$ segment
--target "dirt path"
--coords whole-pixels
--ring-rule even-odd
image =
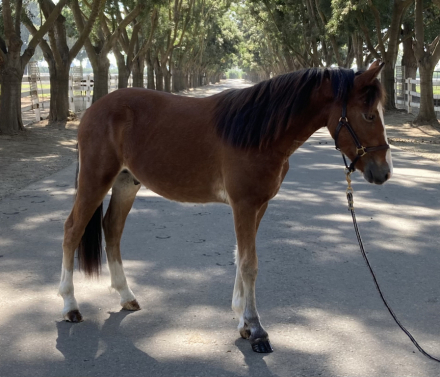
[[[425,158],[437,161],[440,161],[440,130],[430,126],[413,126],[411,123],[414,118],[414,115],[395,111],[397,112],[389,112],[385,114],[385,120],[387,128],[387,134],[390,144],[394,145],[406,151]]]
[[[76,159],[76,135],[79,121],[71,121],[64,127],[47,126],[47,120],[27,126],[26,134],[11,137],[0,135],[0,200],[17,190],[54,173],[73,163]],[[413,127],[410,123],[414,117],[402,112],[390,112],[385,114],[388,136],[391,144],[417,155],[433,160],[440,161],[440,131],[430,126]],[[243,80],[225,80],[219,84],[211,85],[181,94],[186,96],[201,97],[211,95],[230,88],[242,88],[248,86]]]

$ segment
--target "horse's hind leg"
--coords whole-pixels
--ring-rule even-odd
[[[129,212],[133,204],[135,197],[141,186],[139,182],[135,182],[133,176],[127,171],[123,171],[118,176],[112,188],[112,194],[109,206],[104,219],[103,225],[106,243],[106,250],[108,263],[111,279],[111,287],[115,289],[120,294],[122,307],[127,310],[139,310],[140,308],[134,294],[128,286],[123,268],[120,247],[120,242],[126,219]]]
[[[79,172],[78,188],[73,208],[64,225],[63,254],[62,271],[59,289],[59,293],[63,298],[64,302],[63,315],[66,320],[73,322],[79,322],[83,320],[76,300],[74,296],[73,274],[75,250],[79,245],[87,227],[89,233],[92,232],[99,236],[101,230],[102,201],[111,187],[111,179],[109,174],[101,177],[95,172],[86,173],[85,169]],[[95,254],[89,265],[85,264],[85,273],[91,275],[99,273],[100,261],[100,255]]]
[[[242,337],[250,340],[252,347],[254,351],[263,353],[272,352],[272,348],[270,344],[268,334],[261,325],[256,306],[255,289],[255,285],[258,269],[258,260],[255,245],[255,239],[259,224],[267,207],[267,202],[264,205],[257,209],[245,204],[243,205],[233,204],[234,218],[238,248],[236,256],[237,271],[234,289],[232,305],[233,310],[239,315],[239,324],[238,328]]]

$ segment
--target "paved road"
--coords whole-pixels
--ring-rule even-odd
[[[234,279],[233,252],[235,245],[231,211],[226,205],[198,205],[169,202],[143,189],[138,196],[127,222],[122,244],[127,276],[143,310],[133,313],[120,311],[117,294],[108,292],[109,278],[107,270],[99,281],[86,281],[80,273],[75,274],[76,295],[86,320],[80,324],[65,323],[61,317],[62,299],[56,295],[60,275],[63,222],[71,207],[75,166],[71,166],[0,201],[0,376],[375,376],[434,376],[439,374],[440,366],[422,356],[392,321],[379,299],[357,247],[344,197],[345,183],[341,159],[325,131],[314,135],[291,159],[291,167],[279,194],[272,201],[261,225],[258,240],[260,270],[257,285],[257,298],[262,321],[269,333],[275,352],[267,355],[253,353],[248,343],[239,337],[230,303]],[[393,148],[395,175],[385,186],[371,186],[358,175],[354,182],[356,208],[364,242],[383,288],[396,313],[426,349],[440,356],[439,217],[440,165]]]

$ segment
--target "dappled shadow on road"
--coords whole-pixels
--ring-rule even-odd
[[[47,121],[43,121],[26,127],[26,131],[18,135],[12,136],[0,135],[0,175],[1,179],[0,190],[0,200],[10,194],[14,193],[32,183],[58,171],[68,166],[76,159],[77,127],[79,122],[70,122],[67,128],[51,125],[47,125]]]
[[[73,169],[29,187],[0,205],[3,256],[0,260],[1,306],[0,375],[14,374],[115,376],[124,375],[211,376],[352,375],[433,375],[435,366],[414,352],[412,345],[391,321],[378,298],[358,251],[345,201],[345,186],[341,159],[324,134],[318,133],[291,158],[291,168],[279,193],[272,201],[262,222],[257,240],[260,268],[257,284],[257,297],[262,320],[271,337],[275,352],[269,355],[255,354],[235,329],[238,320],[229,308],[235,272],[232,253],[235,243],[231,211],[228,206],[181,204],[167,201],[143,189],[139,194],[128,220],[122,243],[124,263],[128,279],[142,307],[138,313],[119,312],[117,296],[107,294],[108,272],[98,281],[89,281],[75,273],[75,292],[86,321],[76,325],[60,322],[61,298],[55,297],[61,260],[62,224],[72,204]],[[440,310],[438,278],[438,233],[440,168],[432,163],[393,151],[396,170],[393,180],[383,186],[370,186],[357,175],[354,180],[355,204],[364,242],[381,284],[395,311],[428,349],[439,350],[438,314]]]

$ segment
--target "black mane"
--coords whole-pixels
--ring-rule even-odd
[[[270,143],[287,130],[289,117],[299,115],[307,108],[313,90],[319,87],[325,78],[329,78],[331,82],[335,100],[346,101],[353,86],[355,74],[353,70],[340,68],[336,69],[328,69],[310,68],[282,75],[259,83],[249,88],[229,90],[220,94],[219,102],[215,111],[215,122],[217,131],[223,140],[234,146],[243,148],[256,147],[260,148]]]

